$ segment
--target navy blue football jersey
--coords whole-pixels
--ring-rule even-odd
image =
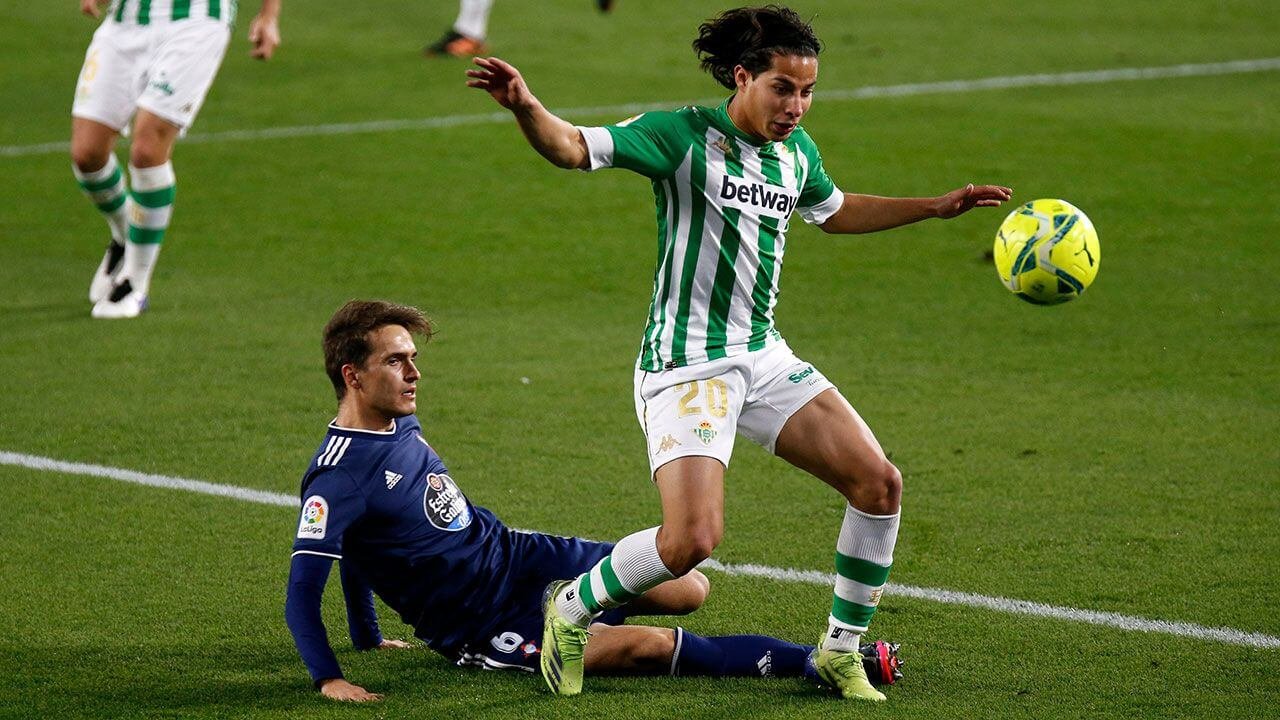
[[[423,437],[416,416],[397,418],[391,430],[383,432],[348,429],[331,424],[304,477],[301,488],[302,505],[293,554],[311,554],[342,560],[433,649],[447,654],[488,631],[510,595],[515,579],[517,534],[504,526],[489,510],[472,505],[449,474],[440,458]]]

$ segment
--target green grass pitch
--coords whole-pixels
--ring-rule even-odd
[[[1049,3],[797,0],[826,42],[816,103],[805,121],[842,189],[882,194],[934,194],[971,180],[1012,185],[1016,200],[1061,196],[1087,211],[1101,234],[1100,277],[1081,300],[1056,308],[1028,307],[1002,288],[984,254],[1005,211],[982,211],[871,236],[834,238],[793,222],[778,323],[795,350],[832,378],[868,420],[906,477],[903,525],[892,582],[1280,635],[1280,301],[1274,287],[1280,275],[1280,72],[852,100],[823,98],[823,92],[904,83],[1277,57],[1280,17],[1270,1]],[[659,520],[631,404],[631,371],[649,297],[655,243],[648,183],[624,172],[572,173],[551,169],[507,122],[370,133],[182,143],[175,156],[179,186],[175,217],[153,286],[153,308],[137,322],[92,322],[84,293],[107,234],[75,186],[65,152],[0,154],[6,201],[0,204],[0,450],[290,493],[334,409],[319,357],[318,331],[334,308],[349,297],[379,296],[422,306],[439,322],[440,336],[426,347],[419,416],[464,491],[514,526],[610,540]],[[883,707],[848,707],[794,680],[601,679],[572,702],[551,698],[533,676],[460,671],[426,650],[360,655],[351,650],[335,582],[325,600],[329,629],[349,679],[388,696],[378,706],[336,706],[312,691],[281,616],[294,512],[228,499],[0,465],[0,717],[204,717],[763,718],[786,717],[1244,718],[1280,714],[1280,651],[885,596],[871,633],[904,642],[908,677]],[[416,53],[453,19],[454,3],[285,3],[283,48],[270,64],[251,62],[244,35],[256,1],[245,0],[231,50],[192,134],[493,112],[489,98],[463,88],[463,62],[422,60]],[[613,17],[598,17],[587,0],[496,3],[490,40],[552,108],[690,101],[720,94],[687,47],[697,24],[723,3],[620,1]],[[724,561],[829,571],[842,506],[832,491],[744,442],[728,475]],[[0,147],[65,141],[73,84],[93,27],[70,2],[0,7]],[[709,605],[683,623],[698,633],[764,632],[812,643],[822,626],[829,588],[713,573]],[[384,633],[408,638],[408,630],[383,608]],[[601,125],[630,113],[574,116]]]

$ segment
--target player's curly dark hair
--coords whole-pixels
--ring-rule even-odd
[[[794,10],[778,5],[767,5],[762,7],[743,7],[726,11],[700,25],[698,38],[691,43],[700,59],[700,67],[709,73],[722,85],[729,89],[735,89],[734,70],[739,64],[755,76],[769,68],[775,55],[793,55],[816,57],[821,50],[821,44],[809,23],[803,20]]]
[[[348,363],[362,368],[373,350],[367,337],[371,332],[388,325],[398,325],[428,341],[434,333],[433,325],[418,308],[377,300],[351,300],[338,309],[324,328],[322,345],[326,372],[333,385],[339,402],[345,396],[346,387],[341,368]]]

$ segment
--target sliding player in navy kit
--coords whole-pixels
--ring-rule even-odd
[[[612,552],[612,544],[511,530],[486,509],[470,504],[424,437],[415,415],[418,374],[413,334],[429,338],[432,326],[417,309],[378,301],[351,301],[338,310],[324,330],[325,367],[339,398],[339,410],[302,480],[302,504],[287,590],[286,619],[302,658],[320,692],[335,700],[375,700],[381,697],[345,680],[327,638],[320,612],[321,597],[334,559],[339,561],[352,641],[360,649],[408,646],[380,635],[373,603],[374,592],[432,649],[462,665],[535,671],[539,664],[544,589],[552,582],[584,572]],[[709,591],[708,579],[697,571],[655,587],[634,603],[598,618],[585,651],[586,670],[592,673],[815,676],[809,656],[814,648],[763,636],[701,637],[680,629],[622,625],[630,614],[685,614],[700,607]],[[898,678],[896,648],[881,643],[867,646],[868,668],[887,684]]]

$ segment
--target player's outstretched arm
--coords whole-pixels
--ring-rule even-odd
[[[305,553],[295,553],[292,557],[285,604],[285,617],[297,648],[315,684],[325,696],[335,700],[364,701],[379,700],[382,696],[368,691],[345,680],[328,640],[320,610],[323,593],[332,563],[331,557]]]
[[[1005,186],[969,184],[941,196],[929,198],[896,198],[847,193],[839,210],[819,227],[827,233],[845,234],[874,232],[933,218],[949,219],[964,213],[975,207],[996,207],[1011,198],[1012,190]]]
[[[559,167],[573,169],[586,169],[589,165],[589,155],[586,143],[576,127],[548,111],[530,90],[516,67],[496,57],[473,59],[477,67],[466,71],[468,86],[486,91],[503,107],[512,112],[531,146],[551,162]]]
[[[250,24],[249,39],[253,46],[251,50],[251,57],[268,61],[281,43],[281,39],[278,22],[282,0],[263,0],[259,13],[254,17]]]

